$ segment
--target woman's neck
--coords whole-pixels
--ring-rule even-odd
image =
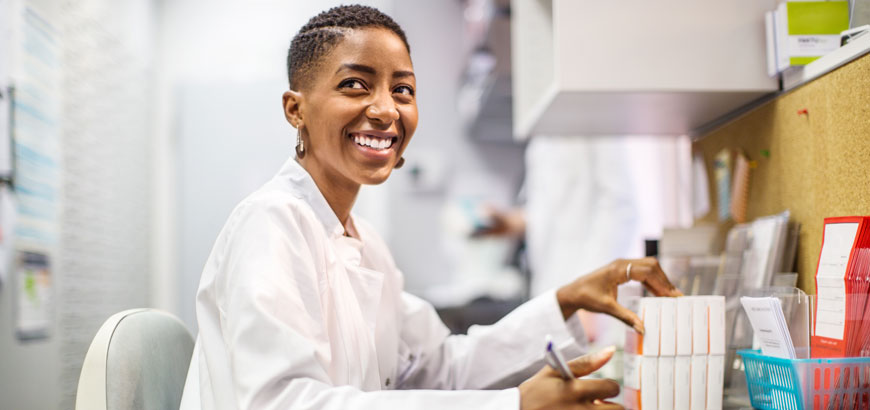
[[[328,172],[322,167],[315,165],[316,162],[296,159],[306,170],[312,178],[321,193],[339,220],[342,226],[346,226],[352,208],[360,188],[360,184],[336,176]]]

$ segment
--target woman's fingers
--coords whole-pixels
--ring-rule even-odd
[[[577,400],[584,401],[590,401],[607,399],[617,396],[620,390],[619,385],[615,381],[607,379],[578,379],[573,382],[572,388]]]
[[[645,258],[642,259],[630,261],[631,265],[630,272],[630,278],[642,282],[651,292],[657,296],[682,296],[682,293],[672,285],[663,271],[655,258]],[[629,267],[626,267],[627,272]]]
[[[614,301],[608,312],[604,312],[622,321],[627,325],[635,329],[638,333],[643,334],[644,332],[644,328],[642,320],[631,310],[621,305],[617,302]]]
[[[589,374],[603,367],[611,358],[616,348],[612,346],[593,353],[587,354],[568,362],[569,368],[576,377],[581,377]]]
[[[546,365],[541,371],[518,386],[520,394],[520,408],[526,410],[551,408],[566,409],[597,409],[612,410],[623,408],[606,400],[619,395],[620,387],[615,381],[603,379],[580,379],[564,380],[557,371]],[[599,369],[610,360],[615,350],[613,346],[600,351],[585,355],[567,363],[570,369],[577,377],[586,375]]]

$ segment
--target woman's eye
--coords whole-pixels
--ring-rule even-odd
[[[408,96],[413,96],[414,94],[414,90],[409,86],[400,86],[394,89],[394,93],[397,93]]]
[[[365,88],[362,82],[358,80],[354,79],[343,80],[339,85],[339,88],[361,89],[365,89]]]

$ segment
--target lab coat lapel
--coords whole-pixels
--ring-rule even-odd
[[[295,158],[290,158],[285,163],[282,168],[273,180],[274,183],[285,185],[288,184],[294,194],[299,197],[304,199],[310,206],[315,215],[324,227],[326,231],[327,235],[340,235],[344,230],[339,220],[312,178],[304,168],[297,162]]]
[[[398,334],[396,313],[398,309],[398,298],[401,292],[399,283],[395,280],[391,280],[389,274],[381,271],[387,269],[375,260],[365,257],[365,246],[355,247],[360,252],[354,252],[342,245],[343,252],[347,252],[343,258],[349,281],[368,329],[367,335],[374,335],[372,348],[377,358],[379,382],[381,389],[390,389],[395,387],[398,355]],[[362,243],[355,240],[346,238],[340,238],[346,244],[357,245]]]
[[[371,269],[366,268],[361,265],[361,245],[356,239],[348,238],[339,238],[341,252],[345,254],[342,258],[347,272],[349,281],[361,309],[361,313],[370,332],[370,334],[374,334],[377,322],[377,319],[383,287],[384,274]],[[352,241],[357,243],[350,243]]]
[[[359,266],[355,267],[344,259],[348,254],[347,245],[339,243],[343,238],[332,241],[338,255],[329,259],[333,267],[328,270],[339,273],[329,278],[330,285],[333,289],[336,296],[333,301],[336,313],[333,319],[339,323],[340,331],[343,336],[343,346],[335,348],[342,349],[347,362],[344,366],[338,364],[339,368],[345,368],[347,380],[341,381],[351,385],[361,386],[364,391],[373,391],[381,389],[379,366],[373,329],[377,320],[372,312],[377,312],[382,281],[368,272],[363,272]]]

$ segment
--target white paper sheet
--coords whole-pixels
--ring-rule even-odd
[[[750,224],[749,237],[749,248],[745,254],[742,266],[743,274],[748,288],[763,288],[771,285],[773,275],[780,272],[782,265],[782,256],[784,252],[788,221],[788,215],[784,213],[760,218]]]
[[[746,312],[754,331],[755,336],[760,340],[762,353],[768,356],[793,359],[796,357],[793,344],[786,323],[779,298],[771,297],[754,298],[750,297],[741,297],[741,302]]]
[[[711,207],[708,177],[703,157],[698,153],[693,157],[692,164],[692,188],[693,214],[696,219],[701,218],[710,212]]]
[[[59,240],[59,223],[61,192],[61,171],[62,153],[61,146],[62,124],[61,116],[62,106],[60,32],[36,10],[27,5],[21,23],[21,52],[20,61],[16,61],[16,88],[14,108],[14,126],[16,169],[15,181],[19,215],[16,226],[16,242],[25,248],[46,250],[56,247]]]
[[[845,324],[846,300],[846,289],[844,280],[849,260],[849,256],[856,237],[859,223],[835,223],[825,225],[824,241],[819,260],[817,275],[817,302],[816,335],[834,339],[843,339]]]

